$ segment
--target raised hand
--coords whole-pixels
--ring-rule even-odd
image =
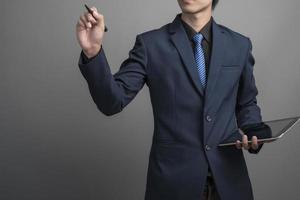
[[[104,20],[104,16],[98,12],[96,7],[91,7],[92,12],[93,10],[93,15],[92,15],[87,11],[83,14],[80,17],[76,25],[76,34],[78,42],[86,56],[89,58],[94,56],[98,53],[101,48],[104,34],[105,27]]]

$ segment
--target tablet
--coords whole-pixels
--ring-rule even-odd
[[[293,117],[267,121],[260,123],[255,127],[247,128],[247,127],[242,131],[249,136],[247,137],[252,139],[252,135],[256,135],[259,143],[268,142],[266,141],[271,142],[276,140],[282,137],[291,130],[294,125],[300,120],[300,116],[296,116],[298,117]],[[236,145],[236,140],[242,141],[242,133],[238,130],[236,130],[236,131],[223,141],[217,146],[223,146]],[[249,144],[253,141],[249,140],[248,142]]]

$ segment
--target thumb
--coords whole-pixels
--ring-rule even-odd
[[[95,19],[99,22],[103,20],[103,15],[99,13],[98,12],[96,7],[91,7],[92,12],[93,10],[92,14]]]

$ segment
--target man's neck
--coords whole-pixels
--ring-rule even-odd
[[[192,27],[198,32],[201,30],[210,19],[212,14],[211,11],[211,10],[202,12],[194,13],[186,13],[182,12],[181,19],[191,26]]]

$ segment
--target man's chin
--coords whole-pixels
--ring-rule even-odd
[[[193,10],[185,10],[183,11],[182,9],[182,13],[189,15],[193,15],[199,13],[197,11]]]
[[[190,9],[182,9],[182,13],[188,14],[192,14],[196,13],[196,10]]]
[[[191,14],[195,14],[201,12],[202,12],[210,7],[208,6],[210,5],[203,7],[197,9],[197,7],[195,10],[195,6],[182,6],[181,9],[182,13]]]

